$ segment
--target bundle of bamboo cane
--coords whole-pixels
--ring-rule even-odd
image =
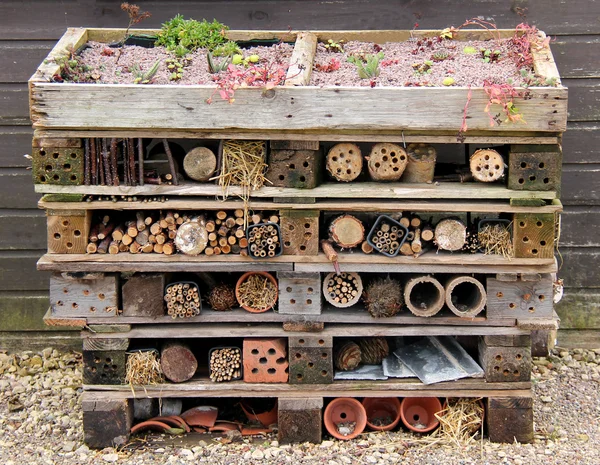
[[[280,230],[277,224],[280,219],[276,216],[270,216],[269,222],[263,223],[258,217],[254,218],[258,215],[252,215],[252,223],[255,219],[259,222],[248,227],[248,245],[251,256],[255,258],[275,257],[280,254],[282,250],[282,246],[280,234]]]
[[[210,373],[210,378],[212,382],[222,382],[235,380],[241,378],[242,370],[241,350],[236,347],[226,347],[224,348],[216,348],[211,351],[209,363]]]
[[[187,318],[199,315],[201,311],[201,304],[200,295],[198,287],[195,283],[187,282],[178,282],[166,287],[164,299],[166,303],[167,310],[167,314],[174,319],[179,318]]]

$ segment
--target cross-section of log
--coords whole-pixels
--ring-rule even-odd
[[[174,240],[175,245],[179,251],[187,255],[197,256],[204,251],[208,243],[208,234],[205,222],[203,218],[199,217],[180,226],[177,230],[176,236]]]
[[[189,151],[184,158],[183,167],[186,174],[193,180],[201,182],[207,182],[215,172],[217,162],[216,157],[212,150],[206,147],[196,147]]]
[[[513,241],[515,257],[520,258],[552,258],[554,255],[554,246],[556,222],[555,214],[541,214],[531,213],[529,214],[515,214],[514,218],[513,237]]]
[[[431,276],[425,275],[410,278],[406,283],[404,289],[404,297],[406,305],[415,316],[430,317],[438,313],[443,307],[445,300],[445,293],[444,288],[438,280]]]
[[[449,218],[440,221],[436,226],[435,231],[435,242],[439,249],[451,251],[457,251],[463,248],[466,240],[466,227],[460,220]]]
[[[473,317],[480,313],[485,307],[487,299],[485,287],[480,281],[470,276],[453,276],[446,281],[445,296],[445,301],[447,306],[453,313],[460,317]]]
[[[406,151],[399,145],[391,143],[377,143],[372,148],[368,159],[368,168],[371,178],[376,181],[395,181],[399,180],[406,168],[408,160]]]
[[[161,349],[161,368],[166,378],[171,381],[177,383],[187,381],[193,377],[198,367],[198,363],[196,358],[188,346],[182,343],[174,342],[166,342]]]
[[[490,149],[480,149],[473,153],[470,158],[470,169],[473,176],[477,181],[484,182],[494,182],[501,178],[504,173],[505,164],[503,158],[496,150]]]
[[[350,182],[357,178],[362,171],[363,160],[360,148],[356,144],[348,143],[340,143],[332,147],[329,151],[326,158],[326,168],[332,177],[339,181]]]
[[[326,300],[332,305],[339,308],[347,308],[357,303],[362,295],[363,288],[362,281],[359,275],[355,273],[342,273],[338,274],[334,272],[327,275],[323,282],[323,294]]]
[[[341,248],[354,248],[363,242],[365,238],[365,233],[363,224],[359,219],[351,215],[346,214],[338,217],[332,221],[329,228],[329,232],[332,240]]]
[[[430,145],[421,143],[416,143],[412,144],[409,144],[407,148],[408,162],[401,180],[408,183],[427,183],[433,181],[437,154],[435,148]]]

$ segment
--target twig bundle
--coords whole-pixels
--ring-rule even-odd
[[[401,309],[404,302],[403,291],[402,287],[397,280],[392,279],[388,276],[387,278],[375,280],[368,285],[363,296],[367,310],[374,318],[385,317],[390,317],[396,315]]]
[[[378,251],[388,255],[395,255],[398,251],[404,235],[404,230],[398,226],[382,220],[378,224],[375,230],[372,230],[370,240]]]
[[[227,284],[218,284],[210,290],[207,300],[212,309],[218,311],[226,311],[230,310],[235,306],[237,306],[237,300],[235,296],[235,291],[233,287]]]
[[[497,223],[485,223],[482,227],[478,234],[478,240],[485,254],[494,254],[503,256],[505,258],[510,258],[514,256],[514,252],[513,247],[510,230],[508,225]]]
[[[274,257],[281,251],[281,245],[279,229],[275,224],[263,223],[250,226],[248,232],[248,244],[250,255],[257,258]]]
[[[167,314],[174,319],[178,318],[187,318],[199,315],[201,310],[200,296],[198,286],[193,283],[175,283],[170,285],[166,289],[164,298],[167,308]]]
[[[210,378],[212,382],[220,382],[229,381],[241,378],[241,352],[239,348],[235,347],[230,347],[224,348],[215,349],[211,352],[209,364],[210,372]]]
[[[352,306],[360,299],[363,290],[362,281],[359,275],[355,273],[342,273],[338,275],[335,273],[330,273],[324,280],[323,292],[327,301],[336,307],[342,308]]]
[[[240,305],[243,306],[262,311],[269,309],[276,303],[278,295],[277,288],[267,277],[257,274],[252,274],[242,283],[240,285],[237,292]]]
[[[163,382],[163,375],[157,350],[140,351],[128,353],[126,365],[126,382],[131,385],[151,385]]]

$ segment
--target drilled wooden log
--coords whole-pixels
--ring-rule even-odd
[[[424,317],[430,317],[438,313],[443,307],[445,300],[445,295],[444,288],[439,281],[431,276],[424,275],[411,278],[406,282],[404,289],[404,297],[406,305],[414,315]]]
[[[192,378],[196,372],[198,365],[196,358],[190,349],[185,344],[174,342],[166,342],[161,349],[161,368],[166,378],[173,382],[177,383],[186,381]]]
[[[407,148],[408,162],[402,178],[402,181],[409,183],[427,183],[432,182],[434,175],[437,154],[435,148],[427,144],[416,143],[414,144],[410,144]]]
[[[443,219],[436,225],[435,232],[435,242],[440,250],[457,251],[462,249],[466,240],[466,227],[459,219]]]
[[[406,151],[399,145],[391,143],[377,143],[372,148],[369,157],[367,157],[369,174],[374,181],[398,181],[404,172],[407,165],[408,160]]]
[[[364,233],[364,227],[361,221],[352,215],[342,215],[333,220],[329,229],[330,235],[333,241],[339,246],[343,248],[354,248],[363,242],[365,238]]]
[[[184,158],[183,165],[184,170],[188,177],[195,181],[204,182],[208,181],[214,173],[217,166],[217,162],[215,154],[209,149],[205,147],[196,147],[189,151]]]
[[[352,181],[358,177],[362,170],[363,161],[361,151],[357,145],[350,143],[340,143],[332,147],[329,151],[326,158],[326,168],[332,177],[339,181],[348,182]]]
[[[473,153],[470,158],[470,169],[473,176],[477,181],[484,182],[495,182],[503,176],[505,166],[503,158],[496,150],[490,149],[480,149]]]

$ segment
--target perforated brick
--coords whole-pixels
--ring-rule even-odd
[[[287,383],[289,367],[286,348],[287,342],[285,338],[245,338],[243,344],[243,355],[244,377],[244,382],[263,383]]]

